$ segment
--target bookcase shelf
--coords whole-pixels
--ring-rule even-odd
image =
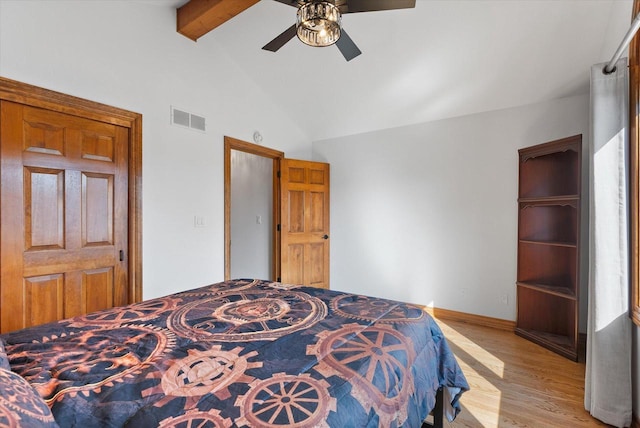
[[[542,293],[546,293],[564,298],[571,300],[577,300],[577,296],[575,292],[569,288],[565,287],[545,284],[525,282],[517,282],[517,286],[527,288],[538,291]]]
[[[517,319],[516,334],[573,360],[577,360],[579,293],[579,269],[581,150],[582,146],[581,135],[571,137],[519,150],[518,245],[517,276]]]

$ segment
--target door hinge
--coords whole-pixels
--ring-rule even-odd
[[[277,177],[280,178],[281,178],[281,171],[277,171]]]
[[[281,277],[277,277],[276,283],[277,282],[281,282]]]
[[[280,232],[281,230],[281,225],[279,224],[277,224],[277,231]]]
[[[119,252],[119,261],[123,261],[124,259],[124,252],[125,251],[121,250]]]

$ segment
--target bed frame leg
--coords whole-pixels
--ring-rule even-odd
[[[436,394],[436,402],[434,408],[431,413],[433,416],[433,425],[426,422],[422,423],[422,428],[444,428],[444,423],[443,419],[444,415],[444,405],[443,388],[439,388]]]

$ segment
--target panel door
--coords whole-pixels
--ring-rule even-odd
[[[289,159],[283,159],[281,169],[281,278],[284,283],[300,284],[329,289],[329,164]]]
[[[0,331],[5,332],[128,303],[128,276],[126,259],[128,218],[128,130],[122,127],[78,117],[4,101],[0,105],[1,176],[0,191],[0,294],[3,309],[0,315]]]

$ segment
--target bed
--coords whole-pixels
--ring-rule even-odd
[[[336,291],[255,280],[233,280],[150,300],[0,335],[0,426],[129,427],[419,427],[436,406],[436,396],[447,397],[442,407],[450,420],[458,413],[460,396],[469,387],[438,325],[419,306]]]

